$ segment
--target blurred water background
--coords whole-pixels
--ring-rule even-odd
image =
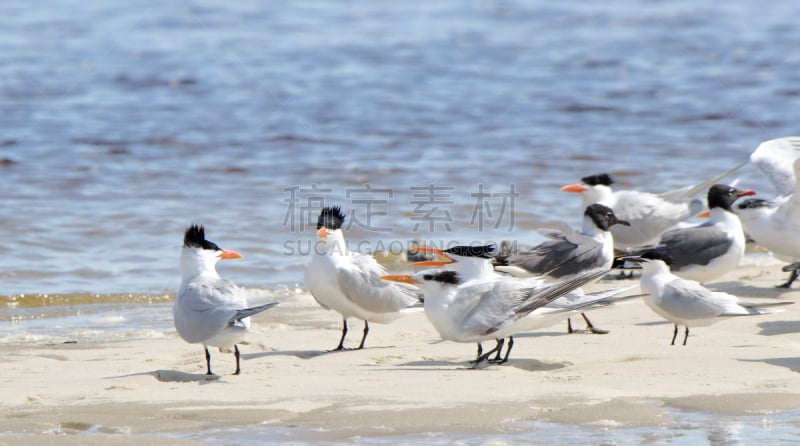
[[[579,198],[557,190],[591,173],[610,172],[621,187],[660,191],[701,182],[744,161],[761,141],[800,133],[799,3],[660,1],[555,2],[514,0],[413,2],[245,1],[66,0],[37,2],[7,0],[0,3],[0,295],[1,339],[20,342],[108,335],[142,329],[169,330],[168,305],[179,282],[178,259],[184,227],[202,222],[211,241],[244,254],[244,259],[219,265],[222,274],[265,298],[298,292],[314,233],[309,227],[322,205],[341,205],[351,218],[348,236],[357,250],[401,249],[414,239],[436,243],[511,240],[537,242],[533,227],[555,219],[577,226],[582,212]],[[773,190],[754,168],[746,166],[737,175],[741,184],[770,197]]]

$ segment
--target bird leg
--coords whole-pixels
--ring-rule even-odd
[[[481,356],[483,351],[483,347],[482,347],[481,343],[477,343],[477,353],[476,357],[480,357]]]
[[[567,320],[567,333],[569,334],[573,334],[574,332],[571,322],[571,320],[569,317]]]
[[[786,289],[790,288],[791,284],[797,279],[800,274],[799,267],[800,269],[800,263],[796,263],[783,268],[784,271],[791,271],[789,279],[786,282],[776,286],[776,288],[782,288]],[[794,269],[790,269],[790,267],[794,267]]]
[[[585,313],[581,313],[581,315],[585,321],[587,325],[587,329],[590,333],[597,334],[608,334],[609,332],[608,330],[596,328],[591,322],[588,318]]]
[[[689,333],[689,328],[687,324],[685,327],[685,335],[683,343],[684,347],[686,345]],[[676,327],[677,329],[677,326]]]
[[[678,331],[678,327],[677,324],[674,324],[674,331],[672,339],[671,345],[674,345],[675,340],[677,336]]]
[[[234,344],[234,354],[236,362],[236,369],[234,373],[232,374],[237,375],[241,374],[240,363],[240,352],[238,348],[238,345]]]
[[[207,364],[207,371],[206,375],[213,375],[210,365],[211,356],[207,346],[204,345],[205,355],[206,360]]]
[[[346,335],[348,331],[348,327],[347,324],[346,319],[343,319],[343,324],[342,333],[340,341],[338,345],[335,349],[328,351],[340,351],[344,350],[344,343]]]
[[[511,349],[513,348],[514,343],[513,336],[509,336],[507,348],[505,356],[502,359],[500,358],[503,345],[505,342],[503,339],[497,340],[498,344],[498,349],[496,357],[490,362],[494,364],[503,364],[507,362],[510,354]]]
[[[477,356],[475,360],[470,362],[472,365],[471,369],[472,368],[477,368],[482,362],[487,361],[488,363],[488,358],[493,354],[497,352],[497,346],[494,346],[496,347],[492,349],[487,352]],[[498,344],[499,346],[499,341]]]
[[[364,348],[365,340],[367,336],[369,331],[369,327],[368,322],[367,320],[364,320],[364,324],[363,335],[359,346],[358,349],[362,349]]]
[[[505,339],[496,339],[496,357],[488,361],[493,364],[498,364],[502,363],[501,359],[501,355],[503,347],[505,343]]]
[[[503,363],[507,362],[509,358],[510,354],[510,352],[513,348],[514,342],[513,336],[509,336],[508,340],[508,344],[507,348],[506,353],[503,359]]]

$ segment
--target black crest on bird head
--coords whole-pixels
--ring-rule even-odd
[[[341,207],[337,206],[323,208],[318,218],[317,225],[317,229],[324,227],[331,230],[341,229],[345,216],[341,211]]]
[[[195,224],[186,229],[184,237],[184,247],[193,247],[212,250],[220,250],[220,248],[214,243],[205,239],[204,228],[202,225],[197,225]]]
[[[604,173],[588,176],[581,179],[583,183],[591,186],[602,185],[609,186],[613,184],[614,182],[608,173]]]
[[[449,270],[444,270],[433,273],[427,273],[423,275],[423,279],[427,281],[434,281],[445,284],[450,284],[457,285],[461,283],[460,278],[457,272]]]
[[[478,257],[487,259],[493,257],[493,256],[497,249],[496,244],[487,244],[489,245],[477,246],[457,246],[444,250],[443,252],[464,257]]]
[[[645,252],[640,256],[642,259],[657,260],[661,260],[669,266],[671,266],[673,261],[671,257],[661,252],[654,250],[650,250]]]

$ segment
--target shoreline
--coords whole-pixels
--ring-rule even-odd
[[[212,350],[212,367],[221,376],[207,381],[201,346],[183,343],[172,329],[152,337],[45,345],[20,343],[1,345],[0,381],[4,391],[0,444],[40,444],[54,433],[68,434],[94,433],[122,444],[145,444],[156,436],[181,444],[199,444],[181,437],[180,432],[252,427],[304,429],[332,442],[357,436],[381,436],[440,432],[507,433],[530,421],[625,427],[664,425],[672,410],[735,416],[770,414],[800,409],[800,394],[796,385],[800,368],[800,304],[788,305],[783,312],[761,316],[733,318],[692,330],[687,346],[669,346],[673,328],[635,299],[590,312],[597,326],[611,330],[610,335],[566,334],[566,323],[518,336],[508,364],[473,370],[466,364],[475,354],[475,345],[440,341],[422,312],[410,314],[388,325],[373,324],[365,350],[323,353],[338,341],[341,321],[338,314],[320,309],[307,293],[287,297],[284,304],[253,318],[254,332],[242,348],[242,376],[232,376],[234,356]],[[747,256],[740,267],[710,287],[738,294],[742,300],[796,300],[800,289],[778,290],[772,287],[784,279],[779,262],[762,256]],[[630,281],[603,280],[585,288],[589,291],[629,285]],[[361,336],[361,322],[352,322],[346,345],[354,345]],[[583,322],[575,319],[573,325],[582,329]]]

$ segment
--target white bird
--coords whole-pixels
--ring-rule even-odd
[[[363,349],[369,329],[368,321],[387,323],[401,316],[400,311],[419,303],[416,290],[404,285],[383,281],[379,278],[387,272],[372,256],[350,252],[345,242],[341,229],[345,216],[339,207],[326,207],[320,213],[317,224],[317,235],[319,240],[305,273],[304,281],[307,289],[323,308],[336,311],[342,315],[343,323],[341,339],[334,351],[344,350],[344,342],[348,330],[347,319],[352,318],[364,320],[363,335],[358,349]]]
[[[730,170],[710,180],[695,186],[688,186],[674,190],[660,193],[651,193],[634,190],[612,190],[611,186],[615,181],[606,173],[584,177],[581,182],[562,187],[561,191],[581,193],[584,205],[599,203],[612,208],[617,217],[630,223],[630,226],[616,226],[610,229],[614,238],[615,248],[622,251],[656,242],[661,234],[702,211],[704,207],[702,201],[695,197],[726,176],[732,173],[746,163],[742,163]]]
[[[778,287],[789,288],[798,275],[800,256],[800,194],[797,193],[800,187],[796,179],[800,176],[800,137],[785,137],[762,142],[750,157],[750,161],[766,175],[775,187],[777,196],[771,201],[760,199],[748,199],[736,206],[734,210],[740,217],[745,232],[757,243],[770,251],[778,258],[792,264],[783,269],[791,272],[789,279]]]
[[[427,261],[412,263],[411,266],[431,266],[446,267],[460,272],[465,278],[471,278],[478,274],[492,274],[492,262],[495,270],[510,274],[516,277],[535,277],[568,278],[587,271],[599,268],[606,269],[610,268],[614,259],[614,243],[609,228],[615,224],[629,225],[626,221],[618,219],[610,208],[601,204],[592,204],[585,209],[581,232],[577,232],[568,227],[547,234],[551,239],[525,252],[492,256],[490,251],[494,251],[494,245],[483,247],[457,247],[435,253],[447,259],[443,261]],[[567,294],[564,298],[548,305],[553,306],[565,300],[564,304],[575,304],[585,297],[580,290]],[[609,332],[596,328],[583,312],[583,317],[592,333],[604,334]],[[572,326],[568,317],[568,332],[572,333]]]
[[[682,345],[686,345],[690,326],[705,326],[719,321],[720,317],[768,314],[776,311],[760,307],[791,304],[793,302],[781,302],[759,305],[739,302],[737,297],[728,293],[711,291],[694,281],[683,279],[670,273],[670,258],[656,251],[647,251],[640,256],[625,258],[642,264],[641,288],[646,294],[644,300],[647,306],[660,316],[675,324],[671,345],[674,345],[678,330],[678,324],[685,325],[685,336]]]
[[[672,272],[683,278],[703,283],[712,280],[734,269],[743,258],[745,247],[745,238],[739,218],[731,209],[733,204],[738,197],[756,195],[752,190],[741,190],[722,184],[716,184],[709,189],[707,197],[711,217],[701,225],[668,231],[663,234],[658,244],[653,247],[639,248],[638,253],[653,249],[672,259]]]
[[[241,258],[241,254],[220,248],[214,243],[205,239],[203,226],[192,225],[185,232],[180,261],[182,279],[173,308],[174,324],[180,337],[189,343],[203,343],[207,367],[207,375],[212,375],[208,346],[218,347],[222,351],[233,348],[236,361],[235,375],[240,373],[240,353],[237,345],[244,337],[251,326],[249,317],[279,304],[274,302],[248,309],[247,299],[242,289],[230,281],[220,277],[216,270],[216,264],[219,260]]]
[[[552,323],[551,316],[562,317],[567,310],[548,308],[544,307],[567,293],[606,274],[609,270],[597,270],[580,274],[569,280],[563,280],[548,284],[536,279],[520,279],[497,274],[467,281],[456,271],[436,269],[417,272],[412,275],[387,275],[382,279],[418,285],[424,293],[424,308],[426,316],[443,339],[458,342],[480,342],[485,340],[509,338],[517,333],[538,328],[543,323]],[[496,352],[497,348],[483,354],[479,351],[478,356],[474,362],[476,366]]]

